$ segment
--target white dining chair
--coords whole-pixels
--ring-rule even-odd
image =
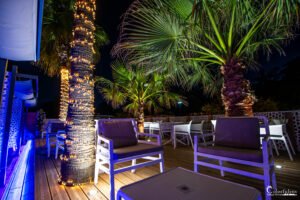
[[[151,126],[152,122],[144,122],[144,133],[150,133],[151,131]]]
[[[188,122],[190,123],[184,124],[179,124],[173,125],[173,128],[172,133],[174,149],[176,148],[178,142],[185,145],[189,145],[190,141],[191,143],[193,148],[193,143],[192,138],[190,133],[191,129],[191,125],[192,121]],[[177,137],[178,135],[179,137],[179,138]],[[186,143],[184,142],[185,140],[186,142]]]
[[[216,124],[217,120],[211,120],[211,122],[213,125],[213,130],[215,130],[216,126]]]
[[[292,153],[293,152],[295,155],[295,152],[290,140],[290,139],[287,133],[284,133],[285,125],[281,124],[277,124],[279,125],[271,125],[269,126],[270,134],[270,138],[275,149],[277,156],[279,155],[278,149],[276,144],[275,141],[283,141],[284,144],[287,151],[289,155],[290,160],[293,161],[293,158]],[[261,135],[264,135],[265,133],[264,129],[261,128],[260,131],[261,131]],[[291,153],[291,149],[292,151]]]
[[[289,144],[294,155],[296,155],[296,153],[293,145],[291,141],[288,133],[287,130],[288,119],[273,119],[273,122],[277,125],[281,125],[282,123],[283,127],[282,125],[283,130],[283,134],[286,139],[288,144]]]
[[[160,122],[152,122],[150,125],[150,131],[151,129],[150,133],[152,134],[155,133],[159,133],[160,135]]]
[[[209,145],[213,145],[214,133],[214,128],[210,126],[208,128],[207,125],[208,125],[205,120],[202,120],[201,123],[195,124],[191,124],[191,132],[192,138],[196,135],[198,135],[199,139],[200,137],[201,139],[202,144],[206,146]]]

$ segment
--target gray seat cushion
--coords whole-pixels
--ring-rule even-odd
[[[262,153],[261,150],[247,149],[240,149],[223,146],[202,146],[198,147],[198,152],[212,155],[226,157],[242,160],[255,162],[262,163],[263,161]]]
[[[114,159],[120,159],[133,156],[145,154],[155,152],[162,151],[163,149],[164,148],[160,145],[161,146],[156,145],[140,143],[137,144],[132,146],[130,146],[119,148],[114,149]]]
[[[136,145],[137,143],[136,133],[134,129],[132,121],[105,121],[100,123],[101,128],[100,129],[103,136],[113,141],[114,148],[126,147],[129,146]]]
[[[227,117],[223,118],[218,118],[217,120],[215,134],[215,144],[217,145],[231,147],[250,149],[254,149],[258,150],[260,147],[260,127],[258,118],[252,117]]]

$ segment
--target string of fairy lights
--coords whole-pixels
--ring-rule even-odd
[[[69,97],[69,70],[65,68],[62,68],[61,71],[61,76],[60,93],[61,97],[60,98],[60,111],[59,116],[60,120],[65,121],[66,121],[68,109]]]
[[[80,184],[82,179],[88,178],[92,180],[95,158],[95,150],[94,109],[94,82],[93,75],[94,65],[92,64],[93,60],[95,38],[94,37],[95,26],[94,25],[96,5],[95,0],[76,0],[75,7],[73,32],[73,40],[71,43],[71,54],[70,58],[71,64],[71,70],[69,78],[69,87],[68,112],[66,120],[66,125],[67,137],[65,143],[65,150],[64,154],[60,156],[62,162],[61,169],[61,175],[58,180],[60,184],[71,186]],[[69,172],[75,169],[76,173]],[[84,177],[88,174],[89,177]],[[85,169],[91,169],[89,171]]]

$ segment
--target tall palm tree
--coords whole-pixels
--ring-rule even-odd
[[[170,108],[171,106],[175,106],[180,101],[187,105],[187,104],[183,97],[179,95],[169,91],[169,83],[168,76],[163,74],[157,73],[147,73],[145,69],[141,67],[127,67],[121,63],[117,62],[112,65],[113,81],[102,77],[100,77],[95,81],[98,82],[98,89],[108,103],[111,103],[112,107],[115,109],[121,106],[125,105],[124,110],[133,114],[137,118],[138,128],[140,132],[144,132],[144,110],[148,110],[150,112],[154,111],[155,112],[159,111],[163,107]]]
[[[294,29],[299,23],[299,0],[263,0],[259,2],[250,0],[239,1],[233,0],[173,0],[137,0],[131,6],[124,16],[120,39],[114,50],[114,53],[125,57],[133,63],[152,63],[163,68],[170,65],[178,71],[185,72],[184,70],[178,70],[178,68],[186,68],[191,62],[198,67],[197,74],[202,73],[202,80],[210,72],[207,68],[219,70],[212,72],[221,74],[223,78],[223,85],[221,93],[226,115],[230,116],[241,115],[253,115],[252,109],[255,99],[248,80],[244,78],[244,73],[247,68],[253,67],[256,56],[261,51],[269,55],[274,49],[283,55],[282,42],[292,38]],[[189,77],[191,73],[183,73],[182,77]]]
[[[60,76],[61,81],[60,96],[60,111],[59,116],[61,120],[65,121],[67,114],[69,95],[69,82],[70,60],[69,61],[70,53],[70,44],[72,40],[72,26],[75,0],[46,0],[45,5],[43,23],[43,28],[41,50],[41,58],[37,65],[39,67],[49,76]],[[96,40],[95,45],[95,49],[94,62],[98,61],[100,57],[100,47],[108,41],[107,36],[101,27],[96,26],[95,37]]]
[[[93,56],[95,52],[94,48],[95,38],[94,34],[95,30],[95,25],[94,25],[96,5],[95,0],[76,0],[75,6],[73,26],[73,38],[71,44],[71,64],[69,101],[67,121],[65,148],[64,154],[60,157],[62,161],[61,166],[61,172],[60,183],[68,185],[72,185],[81,183],[91,181],[93,176],[95,160],[95,134],[93,118],[94,118],[94,99]]]

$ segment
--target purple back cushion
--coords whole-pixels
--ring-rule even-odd
[[[229,117],[227,118],[219,118],[217,119],[215,135],[215,144],[217,145],[224,146],[241,148],[256,149],[260,149],[260,127],[258,119],[253,117]]]
[[[103,136],[109,139],[113,140],[114,149],[115,148],[117,148],[135,145],[138,143],[132,122],[133,121],[104,121],[106,122],[102,122],[98,123],[102,126],[101,133]]]
[[[53,133],[61,130],[65,130],[65,124],[63,123],[52,123],[51,126],[51,132]]]

